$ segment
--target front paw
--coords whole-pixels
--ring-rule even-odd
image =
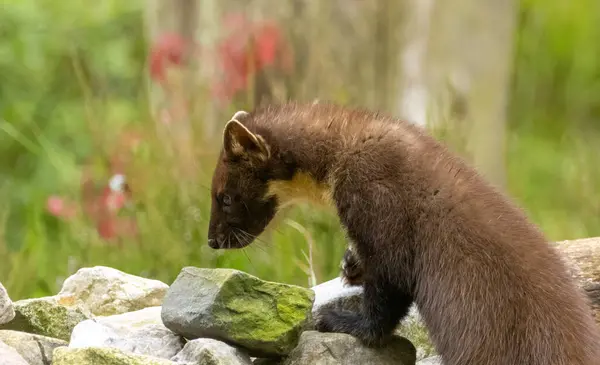
[[[315,326],[317,331],[322,332],[347,332],[343,330],[348,327],[348,313],[333,309],[323,311],[316,320]]]
[[[375,348],[385,346],[392,336],[386,336],[381,329],[374,326],[367,325],[368,322],[363,319],[360,314],[347,311],[342,311],[331,309],[321,314],[316,320],[315,327],[317,331],[322,332],[345,333],[357,338],[366,346]]]

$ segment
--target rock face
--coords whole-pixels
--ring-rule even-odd
[[[195,339],[187,343],[181,352],[174,356],[171,360],[181,364],[195,364],[218,365],[251,365],[253,364],[249,356],[242,351],[223,342],[211,339]]]
[[[162,324],[161,317],[161,307],[152,307],[132,312],[113,316],[99,317],[81,322],[74,328],[69,346],[71,348],[100,347],[111,347],[134,354],[149,355],[160,358],[169,359],[178,353],[183,347],[184,343],[183,339],[173,333]]]
[[[168,360],[142,355],[137,355],[126,353],[118,349],[90,347],[86,348],[76,348],[78,349],[64,347],[60,347],[55,350],[53,355],[54,359],[52,365],[141,365],[175,365],[176,363]]]
[[[296,345],[302,329],[310,318],[314,297],[312,290],[290,285],[264,281],[240,271],[228,269],[206,269],[186,267],[180,273],[169,289],[162,305],[162,319],[165,326],[174,332],[191,339],[202,337],[217,339],[245,348],[251,356],[262,356],[267,357],[287,354]]]
[[[73,307],[67,307],[59,304],[55,297],[38,298],[22,300],[14,303],[15,313],[15,317],[12,321],[0,326],[0,329],[7,329],[26,332],[68,341],[72,331],[76,324],[88,318],[80,309]]]
[[[400,337],[395,337],[392,343],[385,347],[376,349],[364,347],[357,339],[352,336],[346,334],[330,333],[322,333],[314,331],[305,331],[301,336],[298,346],[290,353],[288,358],[282,363],[285,365],[328,365],[333,364],[356,365],[411,365],[415,364],[416,358],[416,349],[407,339]]]
[[[29,365],[25,359],[13,348],[5,344],[4,342],[0,341],[0,357],[2,365]]]
[[[9,297],[7,292],[3,285],[0,282],[0,325],[6,323],[10,321],[14,318],[15,314],[12,302]]]
[[[16,331],[6,330],[0,330],[0,341],[15,349],[29,365],[47,365],[52,363],[52,354],[54,349],[61,346],[68,346],[67,342],[58,339]]]
[[[98,266],[90,268],[82,268],[66,279],[57,297],[60,303],[64,305],[75,305],[92,314],[106,316],[134,311],[148,307],[160,306],[168,288],[168,285],[159,281],[147,279],[125,273],[109,267]]]

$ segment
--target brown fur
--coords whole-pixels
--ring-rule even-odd
[[[327,104],[303,104],[289,103],[240,114],[224,128],[224,148],[216,168],[213,183],[213,203],[208,242],[212,248],[234,248],[246,246],[263,231],[281,205],[301,197],[334,206],[352,243],[362,271],[359,279],[366,291],[362,313],[330,311],[318,320],[318,330],[350,333],[371,346],[383,345],[414,302],[418,307],[436,348],[446,365],[600,365],[600,337],[586,300],[569,275],[558,254],[519,208],[482,178],[477,172],[418,127],[377,113]]]

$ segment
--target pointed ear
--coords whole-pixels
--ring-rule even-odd
[[[231,118],[232,120],[243,121],[249,114],[248,112],[241,110],[239,111],[237,111]]]
[[[230,156],[256,158],[265,161],[270,157],[270,152],[268,146],[262,137],[249,131],[244,125],[234,118],[227,123],[224,130],[223,145],[226,154]]]

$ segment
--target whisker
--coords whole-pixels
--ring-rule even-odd
[[[250,258],[245,249],[245,247],[242,247],[241,250],[244,255],[247,259],[249,263],[252,267],[255,272],[257,272],[257,270]],[[238,235],[235,231],[230,232],[232,233],[238,242],[242,243],[242,241]],[[245,233],[243,230],[237,229],[240,233],[241,234]]]
[[[265,241],[261,238],[258,236],[253,235],[245,231],[238,228],[238,231],[245,235],[247,237],[251,239],[260,244],[269,245],[269,243]]]
[[[262,245],[263,243],[264,245],[268,244],[267,242],[263,241],[259,238],[256,237],[245,231],[238,228],[236,228],[239,233],[243,235],[246,239],[251,239],[255,241],[256,243],[245,247],[257,248],[255,249],[260,249],[262,252],[267,253],[267,252]]]
[[[255,272],[257,272],[257,270],[253,263],[252,262],[245,249],[246,248],[242,248],[242,251],[243,253],[246,257],[249,263],[252,267]]]
[[[269,254],[267,250],[263,247],[263,245],[257,242],[257,243],[250,245],[249,245],[245,247],[249,248],[253,250],[257,250],[262,251],[260,252],[267,255]]]
[[[247,259],[249,263],[252,267],[255,272],[257,271],[256,268],[252,262],[246,251],[244,247],[242,247],[241,250],[244,255]],[[239,238],[235,232],[233,232],[234,236],[241,242]]]

